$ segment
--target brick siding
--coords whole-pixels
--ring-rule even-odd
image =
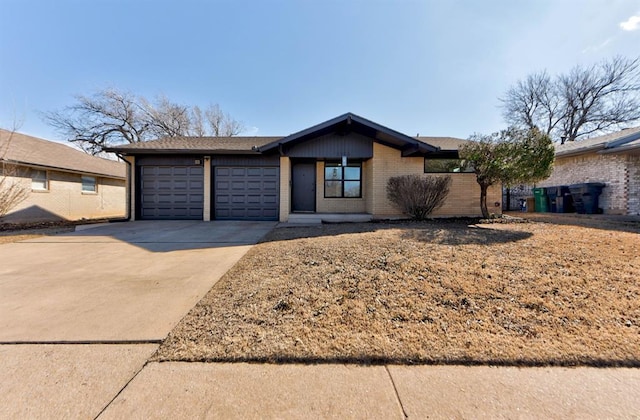
[[[125,189],[125,180],[97,177],[97,193],[82,193],[81,174],[51,170],[47,171],[48,190],[44,191],[31,190],[31,181],[30,172],[26,167],[20,177],[14,179],[24,185],[30,192],[27,198],[8,213],[2,220],[8,222],[50,220],[58,220],[62,219],[71,220],[90,219],[112,217],[121,217],[125,215],[126,194]]]
[[[589,153],[576,156],[556,158],[552,175],[537,185],[541,187],[577,184],[577,183],[600,182],[606,185],[599,198],[599,206],[605,214],[638,214],[638,184],[638,158],[625,154],[606,154]]]

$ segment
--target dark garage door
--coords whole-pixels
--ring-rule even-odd
[[[140,219],[186,219],[201,220],[203,216],[204,171],[202,166],[142,166],[140,173],[141,178],[140,209]]]
[[[215,219],[224,220],[278,220],[279,197],[278,192],[279,167],[224,167],[214,168],[214,211]]]

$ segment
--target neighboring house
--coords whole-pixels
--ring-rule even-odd
[[[553,173],[548,179],[537,185],[541,187],[567,185],[591,182],[605,183],[605,186],[599,199],[599,206],[605,214],[619,214],[636,215],[640,214],[640,126],[605,135],[583,140],[568,142],[562,145],[556,145],[556,156]]]
[[[17,182],[29,192],[27,198],[10,211],[1,221],[6,222],[39,221],[48,220],[73,220],[115,217],[124,217],[126,208],[126,164],[124,163],[92,156],[63,144],[45,140],[22,134],[0,129],[0,169],[0,176],[12,178],[12,182]]]
[[[445,171],[452,177],[450,192],[443,206],[433,216],[480,216],[480,190],[474,173],[459,173],[458,147],[467,141],[453,138],[410,137],[353,114],[348,113],[286,137],[248,137],[166,138],[159,140],[113,147],[107,150],[117,153],[130,163],[129,172],[131,190],[129,196],[130,214],[132,219],[265,220],[292,221],[304,214],[321,220],[331,214],[353,214],[373,218],[399,217],[401,212],[386,198],[387,180],[393,176],[408,174],[428,174],[441,177]],[[501,188],[491,188],[488,202],[500,213]]]

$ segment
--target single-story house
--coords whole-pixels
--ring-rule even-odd
[[[433,216],[480,216],[480,190],[474,173],[459,172],[458,149],[466,140],[444,137],[411,137],[351,113],[347,113],[285,137],[208,137],[168,138],[113,147],[106,150],[116,153],[128,162],[130,219],[266,220],[293,221],[300,215],[311,215],[321,220],[331,214],[363,215],[372,218],[398,217],[402,214],[386,197],[386,185],[390,177],[406,174],[421,174],[425,176],[442,176],[447,172],[452,178],[450,192],[445,203]],[[501,188],[497,186],[489,192],[489,202],[501,212]]]
[[[5,180],[4,189],[9,183],[17,185],[25,191],[26,199],[15,206],[2,218],[3,222],[42,221],[49,220],[73,220],[122,217],[126,216],[126,165],[122,162],[92,156],[61,143],[54,142],[7,130],[0,130],[0,177]]]
[[[541,187],[567,185],[592,182],[604,183],[605,185],[599,198],[599,207],[607,214],[640,215],[640,127],[635,127],[609,134],[582,140],[575,141],[556,146],[556,155],[553,172],[549,178],[537,185]]]

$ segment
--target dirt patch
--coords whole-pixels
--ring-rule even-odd
[[[276,229],[232,268],[188,314],[162,344],[154,360],[217,361],[400,363],[437,363],[549,365],[640,366],[640,239],[637,233],[542,223],[472,224],[459,220],[452,222],[346,224],[303,228]]]

